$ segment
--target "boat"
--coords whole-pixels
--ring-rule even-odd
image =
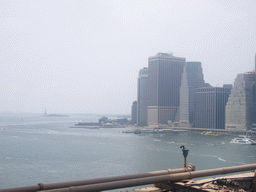
[[[169,129],[165,128],[167,129],[158,129],[157,131],[160,133],[168,133],[174,131],[173,129]]]
[[[187,130],[181,129],[173,129],[173,132],[176,133],[183,132],[187,132]]]
[[[222,135],[222,134],[218,132],[206,131],[205,133],[205,131],[201,133],[201,135],[210,136],[217,136]]]
[[[138,129],[134,131],[135,134],[148,133],[156,133],[159,131],[156,129]]]
[[[252,145],[256,145],[256,142],[244,135],[239,135],[239,137],[237,137],[231,140],[230,143],[237,144],[245,144]]]
[[[127,130],[122,131],[122,133],[135,133],[135,130],[129,129],[125,129]]]
[[[77,126],[100,126],[100,124],[99,123],[91,122],[80,122],[74,125]]]

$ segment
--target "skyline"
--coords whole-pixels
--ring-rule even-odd
[[[132,102],[137,100],[137,80],[140,69],[148,66],[148,58],[160,52],[173,52],[173,56],[186,58],[187,62],[197,61],[201,62],[205,81],[213,86],[221,86],[225,84],[234,84],[237,74],[254,70],[256,47],[256,2],[252,1],[241,2],[237,1],[228,2],[214,1],[201,1],[181,2],[176,0],[172,1],[140,1],[136,2],[122,1],[57,1],[36,2],[32,1],[10,1],[2,0],[0,4],[0,84],[1,104],[0,111],[27,112],[44,113],[45,108],[50,113],[95,113],[130,114]]]

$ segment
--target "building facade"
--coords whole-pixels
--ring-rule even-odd
[[[256,53],[255,56],[254,60],[255,59],[254,61],[255,63],[255,67],[254,71],[255,75],[254,86],[254,100],[255,106],[254,110],[255,114],[255,118],[252,128],[254,130],[256,130]]]
[[[195,101],[195,112],[194,127],[199,128],[221,129],[225,129],[225,107],[229,97],[231,89],[230,87],[207,87],[205,88],[199,88],[196,90]]]
[[[194,122],[195,110],[195,99],[196,89],[202,87],[210,87],[210,85],[205,83],[204,80],[201,64],[201,62],[186,62],[182,76],[180,91],[180,117],[179,115],[180,126],[187,127],[193,127]]]
[[[238,74],[237,76],[234,83],[234,87],[232,88],[231,92],[226,108],[226,129],[229,130],[246,130],[251,129],[252,124],[255,123],[255,72],[248,72],[250,73]]]
[[[145,67],[139,71],[138,83],[137,96],[137,124],[143,126],[143,125],[147,125],[148,111],[148,74],[148,68]]]
[[[163,53],[159,53],[155,56],[149,57],[148,62],[148,123],[151,127],[151,125],[156,126],[160,124],[166,124],[171,121],[175,121],[179,115],[179,106],[181,78],[183,70],[185,63],[185,58],[176,57],[171,54]]]

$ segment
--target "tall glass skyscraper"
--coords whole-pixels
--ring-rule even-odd
[[[171,54],[163,53],[159,53],[155,56],[149,57],[148,62],[148,124],[156,126],[160,124],[166,124],[170,121],[176,121],[179,115],[179,107],[180,91],[181,79],[183,70],[185,63],[185,58],[176,57]]]
[[[145,67],[139,71],[138,83],[137,98],[137,124],[142,126],[143,125],[147,125],[147,120],[148,114],[147,116],[148,110],[147,112],[148,104],[148,68]]]

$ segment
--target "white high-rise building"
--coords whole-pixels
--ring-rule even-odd
[[[226,119],[225,117],[226,122],[225,129],[229,130],[233,130],[244,131],[251,129],[251,127],[255,120],[255,87],[254,89],[255,72],[250,72],[242,74],[238,74],[235,80],[234,85],[234,86],[231,91],[226,107]]]
[[[137,124],[140,125],[147,125],[147,118],[148,98],[148,68],[145,67],[139,71],[138,83],[137,98]]]

